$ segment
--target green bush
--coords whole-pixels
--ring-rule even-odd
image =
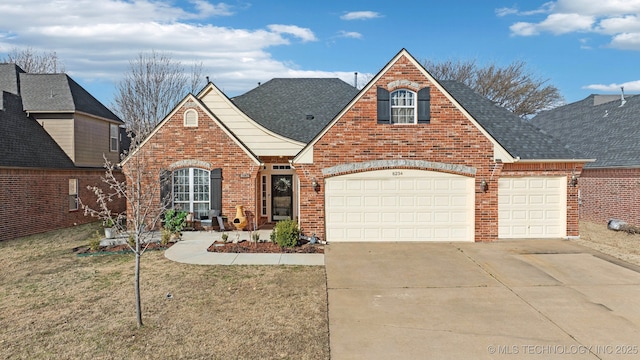
[[[95,234],[90,238],[89,242],[89,246],[91,250],[96,251],[100,249],[100,242],[102,237],[98,230],[96,230]]]
[[[164,219],[164,228],[171,233],[176,233],[182,231],[185,225],[185,221],[188,214],[187,212],[170,209],[165,212]]]
[[[277,223],[274,229],[276,243],[281,247],[293,247],[297,245],[299,238],[300,230],[299,230],[297,222],[293,220],[284,220]]]

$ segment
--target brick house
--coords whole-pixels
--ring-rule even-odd
[[[3,205],[0,209],[0,241],[94,221],[94,218],[86,217],[78,207],[78,198],[91,205],[92,194],[86,189],[86,185],[96,185],[101,183],[100,177],[104,175],[103,154],[116,163],[119,159],[119,130],[123,122],[66,74],[28,74],[14,64],[0,64],[0,88],[1,93],[0,112],[0,201]],[[121,201],[114,204],[114,210],[123,212],[125,203]]]
[[[532,119],[532,123],[561,140],[569,147],[598,160],[585,165],[579,180],[580,219],[603,223],[612,218],[621,219],[631,224],[640,225],[640,159],[640,131],[638,124],[640,117],[640,95],[600,95],[592,94],[585,99],[541,113]]]
[[[435,80],[404,48],[360,91],[337,79],[275,79],[231,100],[211,83],[197,95],[188,94],[141,145],[138,151],[144,151],[173,205],[206,217],[210,209],[220,210],[230,218],[235,217],[235,205],[243,205],[253,225],[290,218],[297,220],[305,233],[331,241],[491,241],[501,238],[556,238],[578,235],[578,191],[573,181],[588,161],[503,108],[498,107],[462,84]]]

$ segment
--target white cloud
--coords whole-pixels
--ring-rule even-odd
[[[203,17],[216,16],[228,16],[233,15],[233,13],[230,6],[224,3],[215,4],[211,4],[208,0],[192,0],[189,2],[193,3],[196,9],[199,10],[199,14]]]
[[[349,12],[345,14],[340,17],[342,20],[365,20],[377,18],[381,17],[381,16],[378,12],[370,11],[355,11],[353,12]]]
[[[548,33],[557,35],[577,32],[602,34],[610,36],[609,47],[632,50],[640,50],[640,0],[559,0],[546,3],[537,9],[529,11],[520,11],[516,7],[496,9],[496,15],[501,17],[514,15],[521,16],[531,16],[536,14],[549,13],[544,19],[537,21],[521,21],[513,23],[510,27],[511,34],[515,36],[533,36]]]
[[[203,0],[195,0],[181,7],[174,1],[130,0],[61,0],[44,2],[40,0],[22,0],[9,2],[0,2],[0,57],[15,48],[30,48],[36,51],[55,51],[70,75],[85,84],[104,84],[105,97],[111,96],[105,92],[112,92],[115,84],[126,71],[129,61],[143,51],[155,50],[168,53],[187,68],[192,64],[202,62],[204,66],[203,72],[231,95],[238,94],[254,87],[259,80],[263,82],[275,77],[306,76],[339,77],[351,83],[352,72],[341,73],[305,71],[297,69],[297,65],[277,60],[272,57],[269,48],[276,46],[290,46],[294,43],[303,43],[318,40],[312,30],[292,24],[274,24],[259,28],[238,28],[213,25],[209,23],[194,23],[190,21],[213,16],[231,16],[234,9],[224,3],[215,3]],[[355,37],[355,32],[344,35]]]
[[[304,42],[312,41],[316,41],[317,39],[311,30],[307,28],[303,28],[293,25],[289,25],[273,24],[266,27],[274,33],[281,34],[289,34],[299,38]]]
[[[640,79],[635,81],[631,81],[619,84],[614,83],[610,84],[595,84],[584,86],[583,89],[587,89],[606,92],[620,92],[622,86],[625,91],[640,91]]]
[[[364,36],[362,34],[357,32],[339,31],[338,33],[338,37],[349,38],[360,39]]]

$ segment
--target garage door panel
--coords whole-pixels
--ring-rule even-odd
[[[474,241],[474,216],[475,208],[473,178],[458,175],[416,170],[381,170],[342,176],[326,179],[326,193],[327,205],[326,212],[327,240],[332,241]],[[357,186],[331,186],[333,182],[341,182],[345,183],[360,182],[365,185]],[[359,197],[363,199],[359,202],[350,200],[332,201],[337,197]],[[334,213],[350,214],[357,213],[362,216],[333,216]],[[378,184],[380,191],[371,191],[374,182]],[[349,232],[349,227],[361,230]],[[359,221],[341,221],[345,218]],[[356,188],[363,189],[356,192],[350,190]]]
[[[565,236],[566,232],[566,188],[564,177],[533,177],[511,178],[505,177],[498,180],[498,198],[499,238],[555,238]]]

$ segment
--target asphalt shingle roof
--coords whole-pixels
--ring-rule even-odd
[[[566,147],[562,143],[548,135],[527,121],[519,117],[508,110],[495,104],[485,97],[475,92],[467,86],[459,82],[453,81],[440,81],[440,83],[477,122],[499,143],[507,150],[512,157],[519,157],[524,160],[577,159],[587,159],[588,157]]]
[[[358,93],[358,89],[337,78],[275,78],[242,95],[231,99],[244,113],[269,130],[289,138],[302,142],[308,142],[330,122],[349,102]]]
[[[94,115],[122,123],[118,117],[66,74],[40,74],[20,73],[20,79],[21,95],[23,99],[24,110],[34,112],[38,111],[49,112],[74,112],[78,111]]]
[[[0,63],[0,91],[4,91],[8,92],[12,94],[19,95],[19,74],[25,72],[20,68],[12,63]]]
[[[22,102],[19,96],[8,92],[2,92],[3,107],[0,111],[0,166],[15,167],[47,168],[70,169],[75,167],[71,160],[35,119],[27,117],[22,107]]]
[[[532,123],[561,140],[569,147],[586,154],[591,158],[595,158],[597,162],[585,164],[586,168],[619,167],[635,167],[640,166],[640,96],[626,96],[626,103],[621,107],[621,96],[604,96],[592,94],[583,100],[540,113],[532,119]]]

